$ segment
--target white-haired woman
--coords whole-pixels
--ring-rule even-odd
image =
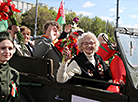
[[[79,84],[89,86],[95,87],[99,87],[105,89],[109,86],[107,86],[99,83],[84,81],[86,80],[74,79],[73,76],[76,75],[74,76],[78,75],[82,77],[93,79],[103,80],[107,81],[111,79],[111,75],[110,77],[108,69],[106,65],[100,56],[96,54],[96,50],[97,51],[99,46],[99,42],[94,34],[90,32],[86,32],[88,33],[85,33],[81,36],[78,37],[78,47],[81,52],[80,52],[78,56],[75,56],[75,57],[71,59],[70,63],[68,63],[70,53],[68,48],[66,46],[64,49],[62,53],[63,54],[67,57],[65,57],[65,62],[61,64],[58,70],[57,77],[57,82],[62,83],[64,83],[68,81],[74,84]]]

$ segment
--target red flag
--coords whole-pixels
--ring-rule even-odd
[[[101,44],[98,51],[96,53],[101,56],[104,61],[107,61],[114,53],[115,55],[116,50],[114,50],[110,49],[107,43],[105,44]]]
[[[114,80],[118,80],[119,82],[120,78],[125,84],[126,80],[126,72],[125,67],[122,60],[119,56],[115,55],[114,56],[114,57],[110,64],[110,68],[112,76],[113,81]]]
[[[63,3],[64,4],[62,0],[60,4],[60,5],[57,16],[55,20],[56,21],[61,25],[65,24],[66,23],[65,18],[64,7]]]

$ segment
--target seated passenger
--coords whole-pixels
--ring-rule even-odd
[[[59,30],[60,30],[60,26],[58,22],[52,21],[47,21],[44,25],[44,35],[42,35],[42,37],[38,39],[36,39],[35,47],[34,52],[34,57],[44,59],[52,59],[53,61],[53,72],[54,76],[56,75],[57,71],[57,70],[59,67],[59,62],[61,62],[62,58],[62,57],[61,53],[57,50],[53,43],[59,36],[60,35]]]
[[[8,61],[12,58],[14,50],[13,51],[14,47],[13,41],[10,34],[6,31],[2,31],[1,33],[0,31],[0,77],[1,83],[0,88],[1,86],[0,91],[0,96],[1,94],[0,102],[19,102],[19,88],[18,90],[19,86],[19,72],[13,68],[9,66],[9,62]],[[18,61],[17,62],[18,64]]]
[[[94,34],[90,32],[87,32],[78,37],[78,47],[81,52],[80,51],[79,55],[72,58],[70,63],[68,65],[68,61],[70,57],[70,52],[68,48],[66,46],[64,49],[62,53],[63,54],[65,55],[65,62],[61,63],[61,64],[58,71],[57,76],[57,82],[62,83],[64,83],[68,81],[68,79],[71,83],[84,85],[89,86],[101,88],[105,89],[109,86],[108,85],[104,85],[99,83],[93,82],[92,81],[90,82],[84,80],[74,79],[73,76],[79,75],[79,76],[92,79],[95,79],[109,81],[111,78],[110,74],[109,76],[109,71],[106,65],[100,56],[96,54],[96,50],[97,51],[99,46],[99,42]]]
[[[98,40],[100,43],[101,44],[106,44],[106,42],[103,38],[102,36],[104,35],[106,38],[107,40],[108,38],[107,34],[103,33],[100,33],[98,36]]]
[[[32,57],[34,56],[30,54],[33,53],[29,50],[27,46],[25,46],[22,48],[20,44],[19,45],[18,40],[16,36],[18,34],[16,34],[19,30],[20,32],[20,30],[19,26],[15,25],[12,25],[11,29],[12,28],[10,32],[11,35],[13,39],[16,50],[15,48],[15,54],[21,56]],[[26,35],[27,34],[29,33],[29,36],[31,34],[30,31],[30,29],[26,27],[26,29],[24,25],[21,29],[21,33],[24,33],[24,31]],[[25,38],[25,45],[27,43],[26,36]],[[30,45],[32,45],[31,43]],[[9,32],[9,29],[8,30]],[[28,38],[27,37],[27,39],[28,39]]]
[[[28,27],[24,26],[22,26],[21,25],[20,30],[23,35],[25,39],[25,45],[28,49],[29,53],[31,56],[31,57],[35,56],[33,55],[34,45],[34,41],[33,43],[30,39],[29,41],[31,35],[31,31]]]
[[[108,37],[105,33],[101,33],[98,35],[98,39],[100,43],[99,51],[98,49],[97,54],[100,55],[105,62],[110,62],[108,63],[110,70],[111,74],[113,83],[120,84],[124,85],[126,81],[126,72],[125,67],[122,60],[119,56],[119,55],[116,50],[115,47],[117,46],[112,45],[112,46],[106,43],[106,42],[103,38],[102,36],[104,35],[104,38],[105,36],[108,41]],[[107,90],[110,91],[118,93],[120,93],[122,90],[121,91],[119,86],[116,86],[110,85]]]

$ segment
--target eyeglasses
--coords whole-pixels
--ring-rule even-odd
[[[96,43],[94,42],[88,42],[90,43],[86,42],[81,43],[84,44],[86,47],[88,44],[92,45]]]

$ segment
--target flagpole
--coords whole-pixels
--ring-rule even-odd
[[[63,31],[63,25],[61,25],[61,34]],[[63,5],[64,3],[64,1],[62,0]]]

